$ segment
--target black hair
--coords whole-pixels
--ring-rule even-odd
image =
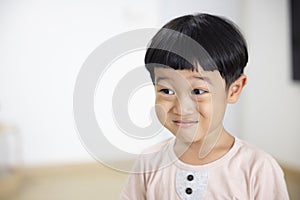
[[[248,61],[248,55],[247,46],[244,38],[235,24],[224,18],[208,14],[197,14],[195,15],[187,15],[173,19],[161,28],[151,40],[146,52],[145,59],[146,68],[150,72],[151,78],[154,84],[154,67],[169,67],[178,70],[188,69],[191,70],[197,70],[197,64],[200,64],[205,71],[211,71],[218,70],[221,76],[225,79],[226,85],[226,89],[240,76],[241,76]],[[186,42],[188,41],[194,41],[197,43],[198,47],[192,42]],[[177,53],[178,49],[182,53]]]

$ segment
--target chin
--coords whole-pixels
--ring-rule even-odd
[[[184,143],[188,143],[190,144],[196,142],[197,142],[200,140],[196,137],[194,136],[196,135],[183,133],[178,132],[177,134],[174,134],[178,140],[179,140]]]
[[[199,131],[196,135],[194,131],[194,134],[193,135],[193,131],[187,131],[189,132],[183,131],[179,131],[175,134],[174,134],[178,140],[179,140],[186,143],[195,143],[199,142],[205,138],[206,133],[199,133]]]

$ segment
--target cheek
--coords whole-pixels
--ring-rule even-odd
[[[207,119],[211,117],[213,109],[212,103],[210,99],[207,99],[207,100],[199,102],[197,102],[197,108],[200,115],[200,118],[205,119]]]
[[[157,98],[155,102],[155,110],[157,117],[162,124],[164,125],[167,118],[167,114],[170,110],[172,107],[172,106],[171,102],[168,102]]]
[[[166,111],[165,113],[164,108],[157,104],[155,106],[155,110],[157,117],[160,122],[160,123],[164,125],[164,123],[166,120]]]
[[[214,113],[212,117],[213,117],[213,121],[216,121],[218,124],[223,119],[226,108],[226,100],[224,96],[218,96],[214,99],[213,104],[213,108],[214,112],[212,113]]]
[[[211,119],[212,113],[211,104],[207,103],[208,104],[200,103],[202,104],[198,105],[198,111],[200,115],[199,116],[199,126],[198,128],[201,134],[200,134],[201,136],[205,135],[205,134],[208,130],[211,123]]]

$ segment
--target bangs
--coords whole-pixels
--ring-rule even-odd
[[[182,70],[184,69],[193,70],[197,69],[194,65],[182,57],[178,55],[175,53],[168,51],[159,49],[149,48],[147,51],[147,57],[146,55],[147,60],[145,60],[146,67],[148,70],[149,71],[151,67],[150,63],[158,67],[167,68],[171,68],[177,70]]]
[[[192,38],[180,32],[169,29],[163,28],[155,35],[151,41],[146,53],[145,58],[145,62],[147,70],[152,73],[154,67],[171,68],[175,70],[184,70],[184,69],[197,71],[200,66],[206,71],[212,71],[218,69],[213,60],[206,50],[196,41]]]

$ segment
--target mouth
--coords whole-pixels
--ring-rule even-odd
[[[192,126],[199,123],[197,122],[199,121],[185,120],[173,120],[173,122],[176,126],[183,127],[188,127]]]

